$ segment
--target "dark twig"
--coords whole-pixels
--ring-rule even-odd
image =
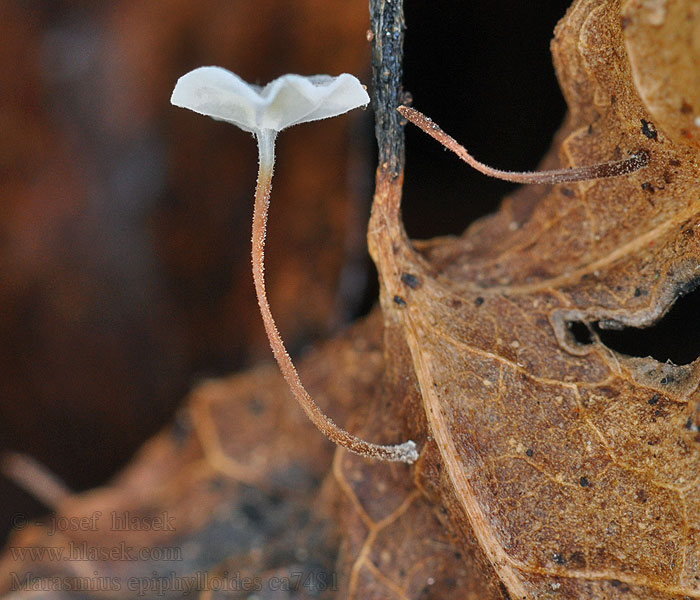
[[[375,115],[375,129],[379,150],[379,172],[385,172],[395,179],[403,171],[404,159],[404,135],[400,117],[395,108],[404,103],[402,83],[403,67],[403,45],[405,24],[403,10],[403,0],[370,0],[370,23],[372,35],[372,104]]]

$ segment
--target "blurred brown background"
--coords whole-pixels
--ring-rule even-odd
[[[346,70],[369,82],[368,12],[365,0],[115,0],[108,2],[41,0],[0,0],[0,449],[20,450],[38,458],[77,491],[100,484],[126,462],[139,445],[170,419],[189,388],[202,376],[222,375],[270,357],[253,294],[248,254],[257,151],[250,134],[169,105],[169,96],[177,77],[198,65],[224,65],[250,81],[264,83],[285,72],[337,74]],[[405,81],[417,107],[431,116],[482,160],[503,168],[534,169],[562,118],[564,109],[553,75],[548,46],[553,26],[566,9],[566,0],[466,2],[406,0],[407,36]],[[293,354],[342,328],[372,305],[376,288],[364,241],[375,164],[371,112],[355,111],[345,117],[293,128],[279,136],[267,259],[270,300],[284,338]],[[471,220],[494,209],[508,186],[476,175],[417,131],[409,130],[404,214],[409,234],[416,238],[460,232]],[[0,526],[5,532],[14,513],[39,514],[47,510],[7,480],[0,478]]]

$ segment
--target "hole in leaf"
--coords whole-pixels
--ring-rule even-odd
[[[587,325],[582,322],[575,321],[568,324],[570,331],[574,338],[577,343],[581,345],[589,345],[593,343],[593,339],[590,331]]]
[[[602,329],[597,321],[591,324],[602,343],[611,349],[623,354],[636,357],[645,357],[650,356],[660,362],[670,361],[677,365],[684,365],[695,361],[700,355],[700,290],[688,294],[690,286],[686,286],[679,291],[680,295],[668,313],[655,324],[646,328],[627,327],[621,330]],[[592,343],[589,330],[583,322],[571,322],[569,326],[572,334],[578,343],[584,345]]]

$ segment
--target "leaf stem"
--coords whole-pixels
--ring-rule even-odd
[[[297,401],[314,425],[331,441],[350,451],[368,458],[374,458],[387,461],[413,463],[418,457],[415,443],[410,440],[402,444],[388,446],[371,443],[354,436],[338,426],[321,410],[307,392],[287,351],[274,321],[267,298],[264,274],[264,253],[274,160],[274,147],[276,132],[272,130],[262,130],[257,133],[259,149],[259,168],[255,196],[252,235],[252,269],[256,294],[265,329],[275,358],[284,377]]]
[[[438,126],[434,121],[422,113],[412,108],[400,105],[397,109],[404,117],[458,156],[462,160],[483,174],[506,181],[525,184],[552,184],[581,181],[625,175],[632,173],[648,165],[649,161],[649,153],[643,149],[631,154],[627,159],[593,165],[554,170],[534,172],[521,172],[505,171],[493,168],[477,160],[469,154],[467,150]]]

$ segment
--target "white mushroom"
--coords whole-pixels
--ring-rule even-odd
[[[200,67],[181,77],[173,90],[171,103],[217,119],[229,122],[256,136],[259,148],[259,167],[253,217],[252,254],[253,274],[257,298],[264,324],[273,353],[284,376],[297,400],[312,422],[333,442],[363,456],[391,461],[414,462],[418,456],[415,443],[411,441],[392,446],[373,444],[358,438],[339,427],[319,408],[306,391],[286,350],[271,313],[266,294],[264,275],[264,248],[274,162],[274,143],[278,132],[292,125],[332,117],[369,103],[369,96],[355,76],[345,74],[335,77],[324,75],[305,77],[291,74],[285,75],[262,87],[247,83],[231,72],[219,67]]]

